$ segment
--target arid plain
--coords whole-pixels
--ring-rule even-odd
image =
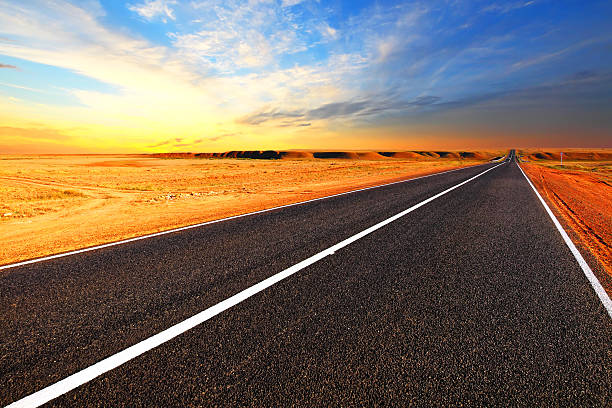
[[[464,152],[308,152],[303,151],[283,152],[232,152],[214,155],[176,154],[141,155],[46,155],[0,156],[0,239],[0,265],[13,262],[113,241],[314,198],[368,186],[405,179],[485,162],[503,155],[504,151]]]
[[[573,233],[574,241],[593,254],[601,263],[607,274],[606,279],[602,279],[602,283],[610,294],[612,291],[612,149],[599,150],[563,149],[563,164],[561,164],[561,151],[557,149],[553,150],[519,150],[523,168],[540,192],[543,197],[568,228],[568,232]]]
[[[212,154],[96,155],[0,155],[0,242],[0,264],[4,264],[90,246],[324,196],[350,190],[419,176],[489,161],[503,155],[504,151],[448,152],[362,152],[256,151]],[[581,245],[599,260],[607,273],[606,288],[611,292],[612,268],[612,150],[564,150],[564,164],[560,165],[560,150],[519,150],[523,168],[546,200]]]

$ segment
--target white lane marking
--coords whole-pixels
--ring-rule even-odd
[[[108,243],[67,252],[4,265],[0,266],[0,270],[12,268],[77,254],[96,250],[154,237],[164,235],[226,221],[272,211],[293,206],[301,205],[317,201],[358,192],[421,179],[470,168],[486,165],[487,163],[454,169],[413,178],[349,191],[299,202],[270,208],[233,216],[172,229]]]
[[[612,319],[612,301],[603,287],[594,274],[591,269],[574,244],[558,220],[523,170],[520,165],[517,164],[519,168],[536,194],[542,204],[567,245],[579,264],[594,290],[610,316]]]
[[[26,407],[37,407],[80,386],[105,373],[197,326],[224,311],[314,263],[392,222],[461,186],[502,165],[503,162],[474,176],[403,211],[308,258],[266,279],[173,326],[134,345],[47,387],[8,405],[7,408]]]

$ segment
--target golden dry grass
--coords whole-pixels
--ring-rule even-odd
[[[134,156],[0,156],[0,264],[4,264],[205,221],[323,196],[339,192],[474,164],[478,161],[448,159],[444,160],[414,161],[402,159],[374,160],[259,160],[233,159],[169,159]],[[492,152],[486,157],[493,157],[501,152]]]

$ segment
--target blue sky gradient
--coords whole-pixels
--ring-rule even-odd
[[[93,150],[104,147],[105,137],[116,150],[119,132],[127,150],[146,150],[149,145],[172,150],[173,146],[159,143],[177,136],[185,139],[194,150],[221,150],[238,146],[246,148],[415,148],[424,143],[441,147],[534,145],[612,147],[612,1],[521,0],[497,1],[440,0],[426,1],[207,0],[199,1],[148,0],[118,1],[4,1],[0,3],[0,95],[7,110],[0,117],[6,128],[31,128],[31,115],[55,133],[76,127],[94,136]],[[84,143],[85,134],[72,133],[75,144]]]

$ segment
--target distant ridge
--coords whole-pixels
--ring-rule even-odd
[[[165,158],[201,158],[201,159],[224,158],[263,159],[263,160],[298,159],[308,160],[321,159],[371,160],[407,159],[416,160],[448,159],[461,160],[487,160],[497,156],[499,152],[477,151],[409,151],[387,152],[365,151],[312,151],[290,150],[286,151],[276,150],[251,150],[249,151],[232,151],[213,153],[157,153],[145,155],[148,157]]]
[[[563,151],[563,159],[569,161],[612,161],[612,151],[579,151],[568,149],[567,151]],[[551,152],[541,151],[542,152],[528,153],[526,155],[528,159],[533,161],[546,160],[551,160],[560,161],[560,151],[555,151]]]

